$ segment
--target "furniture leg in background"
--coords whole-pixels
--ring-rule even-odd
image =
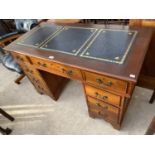
[[[19,76],[15,81],[16,84],[20,84],[20,82],[25,76],[25,74],[23,74]]]
[[[11,121],[14,121],[14,118],[3,110],[3,109],[0,108],[0,113]],[[11,129],[7,128],[5,129],[0,126],[0,132],[3,134],[8,135],[13,131]]]

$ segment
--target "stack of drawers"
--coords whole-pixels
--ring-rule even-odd
[[[13,53],[12,54],[13,56],[17,62],[22,68],[25,74],[31,82],[37,91],[41,94],[46,94],[51,95],[47,85],[46,84],[42,78],[40,74],[37,70],[38,69],[35,69],[29,60],[27,56],[21,54]]]
[[[125,101],[125,97],[124,95],[127,91],[128,83],[125,81],[120,80],[113,78],[108,77],[103,75],[100,75],[95,73],[87,72],[85,70],[84,75],[85,79],[84,86],[86,97],[88,107],[89,115],[94,118],[96,117],[105,119],[106,120],[111,123],[114,127],[115,128],[119,129],[121,124],[121,121],[123,116],[124,108],[125,108],[124,104],[127,104],[123,101]]]

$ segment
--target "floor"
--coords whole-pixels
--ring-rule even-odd
[[[13,129],[12,135],[44,135],[51,134],[49,135],[66,134],[97,134],[120,135],[127,135],[144,134],[152,119],[155,114],[155,104],[147,104],[153,91],[146,89],[136,87],[130,104],[123,123],[122,128],[120,131],[113,129],[111,125],[103,120],[99,119],[93,119],[89,117],[83,91],[82,85],[77,81],[72,81],[68,84],[57,102],[54,101],[49,97],[45,95],[41,95],[37,93],[30,82],[25,77],[20,85],[14,84],[14,79],[19,75],[6,69],[0,63],[0,104],[2,108],[15,117],[15,121],[11,122],[0,115],[0,125],[4,127],[9,127]]]

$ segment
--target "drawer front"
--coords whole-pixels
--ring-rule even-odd
[[[106,112],[102,110],[98,110],[89,108],[89,112],[91,116],[99,118],[102,118],[109,121],[116,122],[114,123],[118,122],[118,115],[114,113],[108,112]]]
[[[41,81],[42,80],[37,77],[35,77],[28,75],[27,75],[31,82],[37,90],[41,93],[48,94],[49,92],[47,88],[43,82]]]
[[[110,112],[114,113],[118,115],[119,113],[119,109],[108,104],[104,102],[100,101],[88,96],[87,98],[88,102],[88,105],[91,109],[102,110],[105,112]]]
[[[30,63],[26,55],[20,54],[13,52],[12,51],[12,55],[16,61],[20,64],[26,63]]]
[[[28,75],[30,77],[36,77],[41,80],[41,79],[40,75],[38,71],[35,71],[37,70],[32,68],[34,67],[30,67],[22,64],[23,65],[20,65],[27,76]]]
[[[78,79],[80,80],[82,79],[82,75],[80,71],[81,70],[76,69],[72,67],[67,66],[53,62],[51,62],[44,60],[36,58],[31,58],[31,60],[37,67],[47,69],[51,72],[62,76],[74,79]]]
[[[49,92],[47,87],[46,86],[46,85],[43,81],[41,77],[38,72],[39,71],[35,71],[37,70],[33,69],[32,65],[31,67],[29,66],[27,66],[23,64],[21,66],[23,70],[31,82],[37,90],[41,93],[46,93],[47,94]]]
[[[105,87],[109,89],[112,89],[116,91],[122,92],[126,92],[127,88],[127,82],[115,79],[116,78],[112,78],[104,76],[101,75],[88,72],[85,72],[85,74],[86,82],[91,83],[97,85],[101,87]]]
[[[121,101],[121,97],[117,95],[112,94],[108,92],[104,91],[100,89],[98,89],[88,85],[85,85],[85,90],[87,95],[94,97],[103,101],[106,102],[110,103],[116,106],[120,106]]]

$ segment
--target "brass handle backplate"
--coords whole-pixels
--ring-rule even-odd
[[[39,62],[37,64],[43,67],[47,67],[47,66],[44,62],[43,64]]]
[[[106,95],[102,96],[97,92],[95,92],[95,96],[103,99],[106,100],[108,99],[108,96],[104,96]]]
[[[100,84],[104,83],[103,82],[101,79],[97,78],[96,81]]]
[[[68,76],[72,76],[73,75],[73,71],[71,70],[65,70],[64,67],[62,70],[64,74],[65,72]]]
[[[106,84],[103,84],[103,80],[99,78],[98,78],[95,80],[99,83],[98,84],[102,85],[111,86],[112,84],[112,82],[111,81],[107,81]]]
[[[109,99],[108,98],[108,96],[103,96],[102,98],[105,100]]]
[[[112,83],[113,82],[109,81],[104,85],[109,86],[113,85],[112,84]]]
[[[108,109],[108,106],[103,106],[99,103],[96,103],[96,105],[103,108],[104,109]]]

